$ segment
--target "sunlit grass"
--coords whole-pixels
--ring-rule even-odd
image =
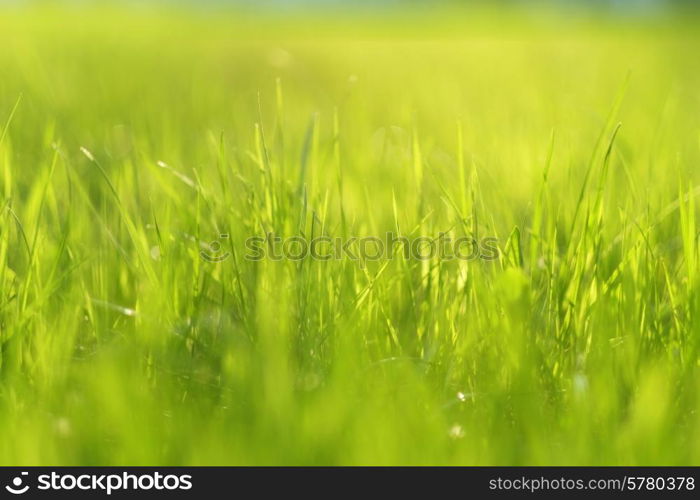
[[[698,334],[699,288],[696,210],[700,161],[700,45],[696,19],[570,21],[541,13],[468,16],[460,11],[437,14],[350,20],[137,10],[17,10],[0,15],[0,463],[13,464],[692,464],[700,463]],[[280,235],[380,236],[391,230],[403,235],[496,236],[502,253],[496,262],[393,259],[381,262],[245,260],[244,239],[272,231]],[[201,260],[200,251],[224,232],[229,258],[217,264]]]

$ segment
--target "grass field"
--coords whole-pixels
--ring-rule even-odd
[[[65,465],[312,464],[496,464],[501,465],[700,464],[700,269],[696,199],[700,191],[700,18],[692,13],[629,18],[536,11],[443,10],[314,15],[140,8],[18,7],[0,6],[0,463]],[[377,260],[247,260],[245,239],[266,234],[342,237],[382,236],[389,230],[401,236],[497,238],[497,260],[415,259],[400,253]]]

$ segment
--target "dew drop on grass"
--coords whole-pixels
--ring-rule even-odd
[[[159,247],[157,246],[152,246],[150,250],[150,255],[153,260],[158,261],[160,260],[161,256],[161,252]]]
[[[465,436],[465,432],[463,427],[459,424],[455,424],[450,428],[449,433],[450,438],[455,439],[460,439],[464,437]]]

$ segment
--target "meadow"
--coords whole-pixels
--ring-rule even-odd
[[[692,12],[635,17],[537,10],[442,9],[343,13],[267,12],[175,8],[0,5],[0,463],[7,465],[461,464],[466,465],[700,465],[700,281],[697,212],[700,185],[700,18]],[[408,258],[400,252],[383,259],[245,259],[245,240],[273,232],[281,236],[380,237],[389,231],[401,236],[495,238],[497,259]]]

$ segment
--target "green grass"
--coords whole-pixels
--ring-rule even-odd
[[[590,19],[574,21],[548,13],[449,12],[351,19],[149,10],[3,9],[0,25],[0,464],[700,464],[699,361],[700,278],[695,198],[700,192],[700,39],[695,15],[632,20]],[[394,259],[378,262],[245,260],[244,239],[270,231],[283,235],[379,236],[392,229],[403,235],[474,234],[499,238],[500,258],[494,262]],[[226,249],[233,257],[217,264],[202,260],[198,252],[221,233],[231,234]]]

